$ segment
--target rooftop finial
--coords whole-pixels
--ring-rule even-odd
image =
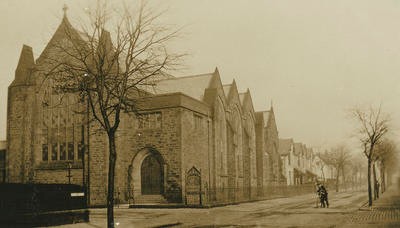
[[[65,17],[68,10],[68,7],[65,3],[62,9],[64,13],[64,17]]]

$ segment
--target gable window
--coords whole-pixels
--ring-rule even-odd
[[[61,143],[60,146],[60,160],[66,160],[66,147],[65,143]]]
[[[42,144],[42,160],[44,161],[48,161],[48,144]]]
[[[73,142],[69,142],[68,145],[68,150],[67,148],[68,154],[68,160],[74,160],[74,144]]]
[[[57,160],[58,151],[58,147],[57,143],[53,143],[51,149],[51,160],[55,161],[56,160]]]

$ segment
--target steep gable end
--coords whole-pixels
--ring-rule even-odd
[[[78,31],[74,28],[73,27],[69,21],[66,15],[65,14],[60,24],[50,40],[42,52],[37,60],[37,63],[40,64],[45,61],[47,57],[52,56],[54,53],[54,48],[58,46],[62,45],[65,40],[83,40],[82,37]]]

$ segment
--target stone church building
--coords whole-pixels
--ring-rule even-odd
[[[144,106],[138,115],[123,113],[121,117],[121,123],[116,136],[117,158],[115,184],[116,199],[120,202],[128,202],[132,204],[151,203],[173,203],[193,205],[208,205],[246,201],[262,197],[267,186],[274,186],[287,182],[282,175],[280,156],[278,152],[279,140],[273,108],[267,111],[255,111],[250,91],[239,92],[235,80],[230,84],[222,84],[219,72],[216,68],[212,73],[182,77],[172,77],[161,79],[148,91],[150,95],[142,99]],[[44,66],[43,56],[53,56],[52,44],[65,38],[63,32],[66,26],[72,27],[65,15],[63,20],[41,55],[35,61],[31,47],[24,45],[20,57],[15,73],[15,78],[8,89],[6,181],[17,183],[69,183],[86,186],[89,206],[101,206],[106,204],[108,157],[107,135],[94,123],[87,124],[88,115],[86,104],[73,95],[63,96],[52,92],[50,88],[42,84],[39,68]]]

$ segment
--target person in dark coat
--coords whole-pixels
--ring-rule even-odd
[[[318,189],[318,193],[320,197],[321,207],[329,207],[328,197],[328,193],[325,187],[321,184]]]

